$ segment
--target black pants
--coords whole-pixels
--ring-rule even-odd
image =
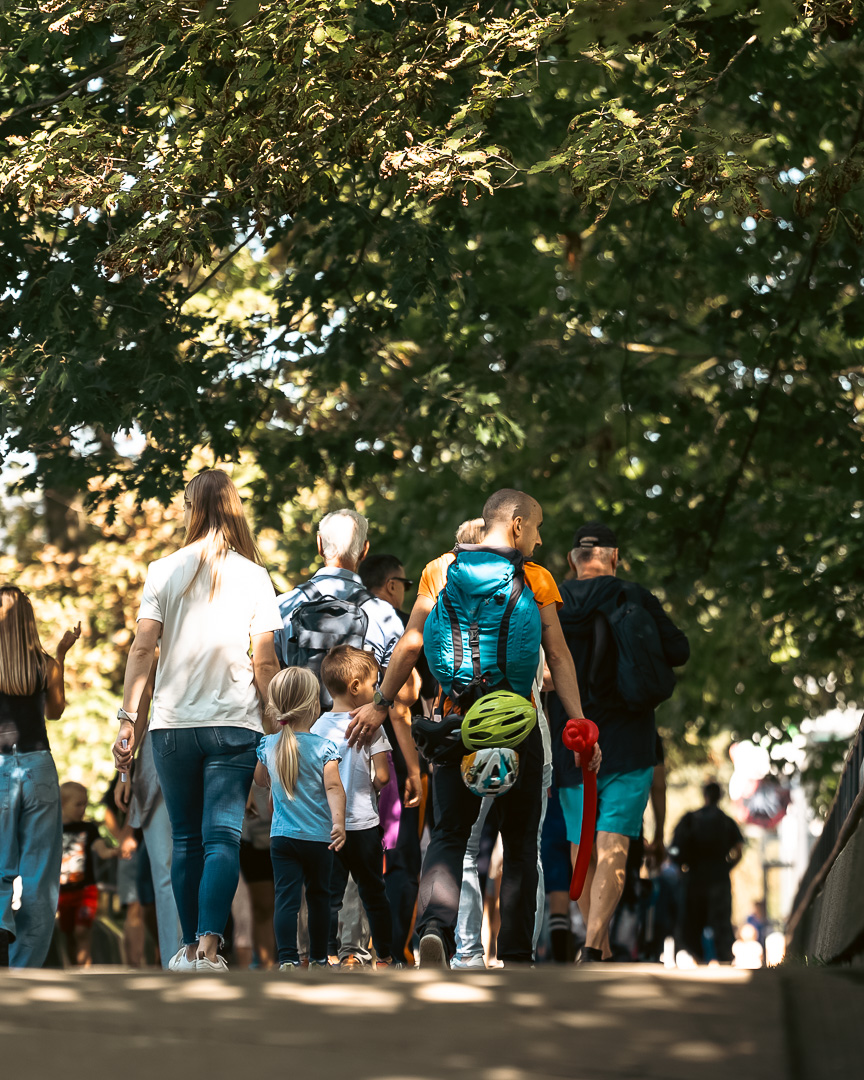
[[[504,850],[502,883],[500,896],[501,928],[498,938],[497,955],[503,961],[528,962],[532,960],[538,884],[538,836],[542,807],[543,750],[539,729],[535,728],[519,749],[519,775],[513,789],[498,798],[496,807]],[[479,814],[481,800],[467,789],[462,779],[459,765],[441,765],[436,767],[433,780],[437,818],[423,863],[419,889],[417,929],[420,936],[432,928],[442,935],[447,953],[453,955],[464,856],[473,826]]]
[[[367,916],[376,953],[381,960],[392,956],[392,918],[386,892],[383,871],[383,851],[380,828],[376,826],[365,830],[347,831],[345,844],[333,861],[331,881],[329,948],[331,955],[338,955],[338,922],[349,873],[354,879]]]
[[[308,919],[310,961],[326,962],[330,913],[330,883],[334,858],[327,842],[308,841],[274,835],[271,839],[271,856],[274,874],[275,892],[274,928],[279,962],[298,962],[297,925],[303,886],[305,882]]]
[[[683,925],[681,935],[683,947],[696,959],[705,959],[703,945],[703,930],[712,930],[716,957],[721,962],[732,961],[732,948],[734,934],[731,923],[731,886],[728,872],[718,876],[705,877],[691,872],[682,875],[684,900],[682,915]]]
[[[405,951],[412,928],[415,907],[417,899],[422,858],[420,840],[421,827],[420,806],[411,808],[402,807],[396,845],[386,851],[385,885],[393,921],[393,940],[394,956],[399,960],[408,959]]]

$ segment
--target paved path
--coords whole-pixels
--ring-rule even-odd
[[[246,972],[206,977],[102,969],[84,973],[52,971],[12,972],[0,976],[0,1076],[5,1080],[199,1080],[271,1080],[532,1080],[536,1078],[664,1080],[813,1080],[864,1076],[860,1034],[864,1021],[864,979],[804,969],[746,972],[718,968],[669,973],[656,966],[606,966],[437,974],[422,971],[284,976]]]

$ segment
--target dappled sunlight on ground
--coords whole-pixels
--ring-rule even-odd
[[[123,1055],[124,1080],[209,1077],[237,1077],[254,1068],[288,1070],[307,1080],[326,1080],[342,1074],[361,1080],[531,1080],[544,1077],[592,1080],[620,1076],[650,1080],[691,1080],[696,1070],[701,1080],[761,1078],[784,1057],[778,975],[720,969],[668,972],[658,966],[605,966],[483,971],[479,972],[293,973],[230,972],[226,977],[92,969],[87,972],[12,972],[0,978],[0,1035],[5,1058],[38,1055],[46,1075],[61,1070],[65,1080],[75,1080],[75,1062],[88,1063],[98,1042],[100,1055]],[[93,1071],[82,1067],[81,1076],[93,1080]]]

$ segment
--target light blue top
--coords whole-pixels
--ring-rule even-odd
[[[279,780],[275,764],[275,752],[282,733],[267,736],[258,744],[257,755],[270,774],[274,810],[270,835],[313,841],[331,842],[332,820],[324,786],[323,771],[325,764],[331,761],[339,762],[341,757],[335,744],[328,739],[307,732],[295,732],[299,753],[299,769],[293,800],[289,799]]]

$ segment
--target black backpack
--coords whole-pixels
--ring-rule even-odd
[[[676,676],[666,660],[656,622],[650,613],[640,602],[637,595],[625,585],[614,600],[600,607],[595,622],[595,646],[591,669],[592,679],[602,658],[604,631],[607,626],[618,648],[616,682],[618,690],[627,705],[634,710],[655,707],[672,696],[676,683]]]
[[[361,586],[345,599],[338,599],[322,592],[312,580],[299,587],[305,598],[291,613],[291,632],[284,649],[286,666],[298,666],[308,668],[320,679],[321,664],[328,651],[338,645],[346,644],[360,649],[364,647],[369,618],[360,605],[372,599],[373,595]],[[322,708],[326,711],[332,707],[332,699],[322,684],[320,697]]]

